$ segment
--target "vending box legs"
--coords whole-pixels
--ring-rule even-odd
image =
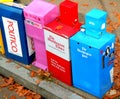
[[[33,63],[34,66],[40,66],[41,69],[46,70],[47,70],[47,59],[46,52],[45,43],[46,42],[42,41],[36,39],[33,39],[35,48],[36,53],[35,51],[36,55],[37,53],[36,57],[36,61],[34,62]],[[39,49],[40,49],[40,50],[39,51]]]
[[[5,53],[7,58],[10,58],[25,64],[29,64],[33,61],[34,57],[34,51],[33,51],[31,46],[32,46],[30,42],[28,42],[32,40],[26,36],[26,33],[24,24],[24,20],[23,9],[18,7],[14,6],[14,4],[13,2],[13,6],[9,6],[4,4],[0,4],[0,23],[2,23],[1,25],[1,29],[3,36],[4,45],[6,53]]]
[[[47,60],[46,55],[46,51],[44,37],[44,33],[43,29],[44,25],[50,22],[58,16],[59,12],[58,7],[55,5],[50,3],[43,0],[33,0],[29,5],[24,8],[25,21],[26,27],[27,35],[33,39],[34,46],[35,50],[35,54],[36,58],[34,62],[33,61],[33,65],[44,70],[48,70]]]
[[[114,58],[115,58],[114,55],[115,47],[114,49],[115,39],[115,35],[107,32],[103,32],[99,39],[93,36],[86,34],[87,31],[82,31],[82,27],[80,31],[70,38],[70,51],[71,55],[72,71],[73,82],[73,86],[91,94],[97,97],[102,99],[103,95],[113,86],[113,82]],[[98,32],[94,32],[94,35],[96,34],[97,36]],[[96,18],[94,16],[94,15],[92,17]],[[85,28],[88,29],[89,31],[89,28]],[[86,24],[85,25],[86,27]]]

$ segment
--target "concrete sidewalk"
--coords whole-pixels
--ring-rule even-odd
[[[20,65],[13,61],[13,62],[8,63],[6,62],[7,60],[5,57],[1,56],[0,57],[0,74],[4,75],[6,77],[13,77],[15,81],[16,82],[17,82],[27,88],[33,91],[34,92],[41,94],[45,99],[97,99],[97,98],[89,94],[82,91],[71,86],[69,86],[59,81],[57,81],[58,83],[48,81],[44,80],[41,81],[39,85],[35,83],[38,78],[37,77],[31,78],[29,74],[30,74],[30,70],[26,69],[23,64]],[[19,68],[15,67],[19,65]]]

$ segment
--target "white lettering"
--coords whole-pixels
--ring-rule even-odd
[[[82,50],[84,51],[88,50],[86,48],[82,47]]]
[[[89,57],[83,54],[82,55],[83,58],[87,58]]]
[[[91,54],[85,51],[87,51],[88,50],[83,47],[82,48],[82,49],[83,50],[81,50],[77,48],[77,51],[81,53],[82,55],[82,57],[87,58],[89,57],[87,56],[92,56],[92,54]]]
[[[95,23],[90,21],[89,20],[89,24],[94,25],[95,25]]]

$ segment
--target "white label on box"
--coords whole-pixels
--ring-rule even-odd
[[[27,35],[27,40],[28,48],[29,56],[30,56],[35,52],[34,49],[34,45],[33,40],[29,37]]]
[[[101,26],[101,30],[105,29],[105,25],[107,24],[103,23]]]
[[[28,19],[26,19],[25,22],[27,24],[32,25],[32,26],[37,28],[42,29],[42,25],[41,24]]]
[[[64,59],[68,61],[70,60],[69,47],[69,39],[67,39],[56,34],[52,32],[45,29],[44,30],[45,39],[46,47],[47,51],[48,51]]]
[[[94,26],[96,24],[94,22],[90,21],[89,20],[89,24]]]
[[[5,34],[7,44],[8,50],[9,53],[22,57],[23,56],[21,46],[20,38],[19,34],[18,25],[17,21],[9,18],[3,17],[2,16],[3,23]]]
[[[113,82],[113,74],[114,66],[110,71],[111,82]]]

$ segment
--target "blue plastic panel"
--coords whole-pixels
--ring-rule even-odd
[[[34,51],[29,51],[33,48],[28,48],[31,47],[31,43],[26,42],[30,40],[30,39],[26,37],[25,27],[24,25],[24,21],[23,10],[20,8],[12,6],[4,5],[5,4],[0,4],[0,19],[1,27],[3,38],[5,49],[6,54],[5,52],[7,58],[10,58],[25,64],[30,64],[34,58]]]
[[[96,31],[100,31],[101,32],[106,31],[106,24],[107,12],[105,12],[105,11],[94,8],[95,9],[93,9],[86,14],[85,16],[85,20],[86,28],[89,29],[94,29]]]

